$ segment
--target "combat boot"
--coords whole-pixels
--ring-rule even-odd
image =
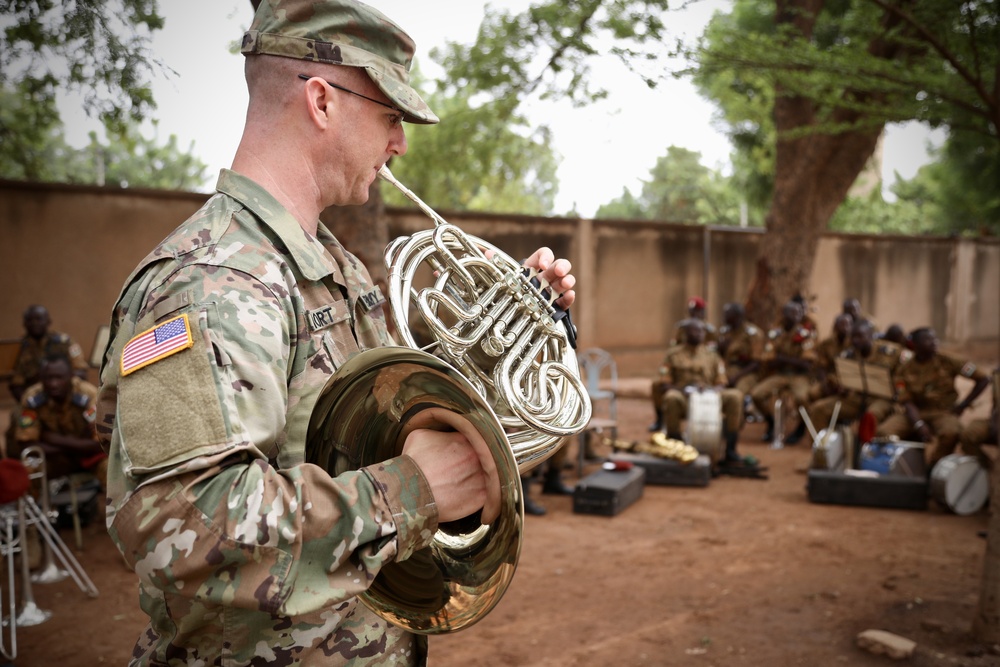
[[[736,462],[740,462],[741,458],[737,452],[738,432],[727,432],[725,435],[725,446],[724,461],[729,463]]]
[[[764,417],[767,426],[765,434],[762,436],[761,441],[764,442],[771,442],[774,438],[774,418],[766,415]]]
[[[567,486],[562,482],[560,470],[556,467],[550,465],[544,477],[542,488],[542,493],[550,495],[572,495],[573,489]]]
[[[649,425],[648,429],[650,432],[661,431],[663,428],[663,413],[661,409],[655,409],[655,421]]]
[[[800,422],[792,434],[788,435],[784,440],[785,445],[790,445],[798,443],[804,435],[806,430],[806,425],[804,421],[800,421]]]
[[[541,516],[546,514],[545,508],[531,500],[530,495],[530,485],[533,476],[521,476],[524,509],[524,513],[530,515]]]

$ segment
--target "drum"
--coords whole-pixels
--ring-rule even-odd
[[[721,397],[719,393],[712,389],[705,389],[699,392],[693,392],[688,395],[688,410],[686,440],[689,445],[697,449],[699,453],[707,454],[714,465],[722,456],[722,418]]]
[[[850,463],[855,445],[855,435],[846,425],[838,425],[829,435],[827,429],[820,430],[813,444],[810,469],[824,470],[839,472],[851,467]]]
[[[924,478],[926,474],[924,447],[923,443],[901,441],[895,440],[872,440],[861,447],[859,469],[877,472],[881,475]]]
[[[974,456],[951,454],[943,458],[934,466],[930,476],[930,486],[931,496],[941,505],[958,515],[968,515],[979,511],[987,502],[989,491],[989,479],[986,471]]]

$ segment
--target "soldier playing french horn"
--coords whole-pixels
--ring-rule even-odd
[[[426,640],[377,616],[357,599],[386,564],[403,560],[430,542],[439,524],[481,511],[485,523],[495,511],[496,471],[461,434],[418,427],[408,434],[400,456],[335,475],[307,462],[306,433],[316,396],[339,367],[363,350],[393,344],[385,324],[384,298],[363,267],[318,220],[325,207],[364,204],[380,167],[408,150],[402,122],[430,124],[439,121],[408,82],[414,43],[400,27],[374,9],[350,0],[263,0],[242,43],[250,102],[243,134],[231,168],[221,171],[215,195],[146,257],[126,281],[113,313],[111,338],[102,369],[98,430],[109,452],[107,529],[128,563],[139,574],[141,602],[151,621],[135,646],[133,664],[423,664]],[[569,262],[542,248],[529,258],[565,309],[572,305],[574,280]]]

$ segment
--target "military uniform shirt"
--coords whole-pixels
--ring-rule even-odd
[[[112,317],[111,341],[104,359],[97,428],[109,449],[108,532],[140,579],[140,604],[152,620],[135,647],[133,664],[322,665],[343,664],[413,664],[423,661],[424,641],[382,620],[357,600],[385,563],[406,558],[430,543],[437,526],[437,513],[427,481],[411,458],[402,455],[358,470],[349,470],[350,442],[330,472],[306,463],[306,436],[312,410],[328,378],[349,358],[363,349],[390,344],[380,296],[362,265],[321,224],[313,237],[263,188],[234,172],[222,170],[215,195],[144,259],[126,282]],[[161,326],[179,332],[186,319],[191,345],[138,368],[122,354],[125,346]]]
[[[768,370],[773,373],[801,374],[806,371],[792,367],[783,368],[780,363],[774,361],[777,355],[798,358],[808,361],[815,361],[816,357],[815,342],[813,331],[803,326],[796,326],[787,332],[783,327],[773,329],[769,332],[764,351],[764,361],[770,362]]]
[[[57,356],[66,356],[69,360],[74,371],[86,371],[89,367],[88,363],[80,346],[64,333],[50,331],[40,340],[27,335],[22,338],[20,347],[10,381],[11,386],[28,387],[38,382],[42,363],[46,357]]]
[[[682,387],[692,385],[703,387],[722,385],[728,384],[723,363],[717,352],[708,348],[704,345],[693,347],[686,345],[680,345],[669,351],[664,361],[665,374],[663,379],[666,383],[675,387]]]
[[[95,424],[97,387],[74,376],[67,400],[63,402],[54,401],[47,395],[41,382],[29,387],[22,398],[20,410],[15,427],[15,439],[19,442],[23,443],[40,441],[43,431],[49,431],[68,436],[85,439],[91,438],[96,440]]]
[[[725,354],[723,358],[726,368],[742,368],[762,358],[765,344],[763,331],[751,323],[745,322],[737,329],[732,331],[726,324],[720,330],[720,339],[728,340]]]
[[[959,360],[949,355],[938,353],[927,362],[919,362],[914,358],[901,366],[895,379],[900,403],[912,402],[920,411],[950,411],[958,400],[958,393],[955,387],[955,377],[961,376],[977,381],[989,376],[972,362]]]

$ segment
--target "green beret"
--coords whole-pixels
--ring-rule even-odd
[[[349,0],[261,0],[249,30],[244,36],[241,49],[243,55],[264,54],[355,67],[362,67],[377,86],[395,105],[404,111],[404,121],[427,124],[437,123],[439,119],[409,84],[409,70],[415,50],[415,43],[398,25],[376,10],[362,3]]]

